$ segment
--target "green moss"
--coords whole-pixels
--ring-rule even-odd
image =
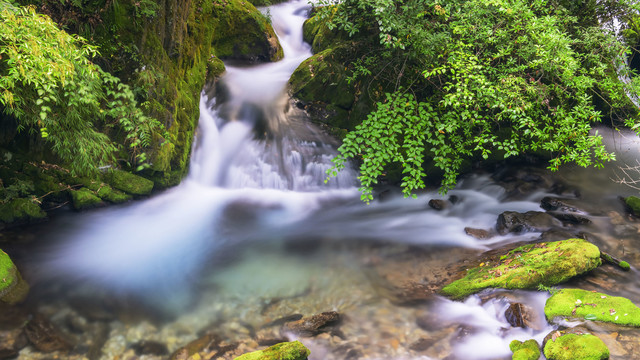
[[[535,340],[531,339],[524,342],[514,340],[509,344],[510,349],[513,353],[512,360],[537,360],[540,356],[540,350],[538,344]]]
[[[594,245],[582,239],[569,239],[563,241],[524,245],[512,250],[495,261],[495,264],[489,263],[469,269],[465,277],[455,281],[446,286],[441,290],[442,294],[455,299],[460,299],[486,288],[527,289],[535,289],[538,285],[551,286],[561,283],[575,276],[589,271],[597,267],[601,264],[599,249]]]
[[[284,58],[283,50],[268,19],[249,2],[237,0],[215,1],[214,11],[218,14],[211,24],[213,31],[212,45],[217,56],[224,59],[232,59],[250,61],[276,61]]]
[[[112,188],[107,184],[103,184],[97,191],[97,195],[102,199],[108,201],[112,203],[120,203],[125,202],[132,199],[132,196],[123,192],[116,190]]]
[[[70,194],[72,198],[73,205],[76,210],[80,210],[85,209],[96,207],[102,203],[101,199],[92,191],[88,188],[82,188],[78,190],[69,190]]]
[[[639,216],[640,216],[640,198],[635,196],[630,196],[624,199],[626,204],[634,215]]]
[[[601,360],[609,358],[609,350],[601,339],[593,335],[589,334],[580,335],[574,334],[566,334],[552,340],[547,341],[544,348],[544,355],[549,360],[573,360],[577,359],[586,360]]]
[[[46,218],[46,214],[39,206],[29,199],[25,198],[17,198],[0,205],[0,221],[7,223],[10,223],[16,221],[27,221]]]
[[[135,175],[121,170],[113,170],[106,174],[105,178],[113,188],[120,190],[133,195],[146,195],[150,194],[153,188],[154,184],[153,182],[140,176]]]
[[[557,317],[580,318],[613,323],[621,325],[640,327],[640,309],[628,299],[621,297],[616,297],[601,293],[587,291],[579,289],[563,289],[551,296],[547,301],[545,305],[545,316],[550,320]]]
[[[0,301],[10,304],[15,304],[24,300],[28,292],[29,288],[28,284],[24,281],[14,264],[6,253],[0,250]]]
[[[280,343],[263,350],[248,353],[234,359],[235,360],[305,360],[310,355],[310,351],[299,341]]]
[[[618,264],[618,266],[624,270],[628,271],[630,270],[630,266],[628,262],[624,261],[620,261]]]

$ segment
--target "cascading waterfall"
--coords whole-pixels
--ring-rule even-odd
[[[55,244],[37,264],[43,280],[63,278],[70,282],[86,283],[114,294],[132,295],[175,313],[193,321],[190,327],[198,329],[225,309],[242,319],[246,313],[258,313],[266,298],[292,297],[300,283],[308,282],[327,289],[326,303],[337,309],[349,308],[351,318],[360,323],[362,336],[384,341],[367,307],[375,303],[389,315],[405,316],[398,321],[414,321],[417,309],[391,308],[374,293],[354,260],[339,252],[294,259],[277,245],[268,251],[262,249],[269,244],[310,244],[319,239],[338,244],[348,244],[358,241],[485,249],[516,241],[535,239],[540,233],[508,234],[481,241],[465,234],[464,227],[492,228],[501,212],[540,210],[540,200],[546,193],[536,192],[521,200],[508,200],[504,189],[485,176],[469,176],[446,196],[455,196],[459,201],[440,212],[429,211],[425,205],[429,199],[445,199],[434,191],[418,194],[418,200],[404,199],[398,195],[366,205],[360,202],[355,172],[348,169],[325,184],[326,173],[337,144],[305,118],[299,109],[289,105],[285,87],[290,75],[301,62],[311,54],[310,47],[302,41],[302,24],[310,8],[303,0],[270,6],[270,15],[285,52],[285,58],[279,62],[246,67],[229,65],[216,90],[218,97],[210,98],[203,92],[200,101],[200,116],[188,177],[178,186],[146,200],[78,215],[58,221],[54,236]],[[441,299],[424,309],[442,317],[441,323],[458,323],[473,329],[454,344],[450,352],[455,358],[484,359],[509,356],[508,342],[513,339],[543,338],[552,328],[547,324],[536,330],[513,328],[504,319],[505,302],[497,297],[486,302],[473,295],[465,303]],[[546,293],[517,292],[514,296],[531,307],[541,316]],[[256,249],[227,267],[222,266],[211,272],[212,263],[239,248]],[[220,307],[187,308],[194,298],[210,296],[204,303]],[[322,359],[327,352],[309,340],[316,359]],[[403,354],[386,354],[368,358],[411,358]],[[209,296],[205,290],[210,282],[217,285]]]

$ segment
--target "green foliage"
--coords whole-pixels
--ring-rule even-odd
[[[71,35],[61,30],[46,16],[37,14],[33,7],[16,8],[0,0],[0,103],[4,111],[18,120],[19,130],[26,130],[50,143],[53,151],[62,161],[69,163],[73,174],[86,174],[95,173],[99,167],[113,164],[118,146],[112,142],[105,132],[124,137],[132,163],[137,164],[139,170],[145,166],[146,155],[143,150],[151,145],[153,134],[163,132],[163,127],[159,122],[144,115],[138,107],[130,87],[92,63],[90,59],[97,54],[97,49],[89,45],[80,37]]]
[[[490,156],[509,157],[530,153],[544,153],[550,156],[549,168],[555,170],[565,163],[600,167],[615,156],[605,150],[599,135],[591,131],[593,123],[608,118],[622,121],[638,130],[638,111],[626,95],[640,88],[634,79],[628,85],[619,80],[619,75],[634,76],[621,59],[628,51],[613,33],[601,26],[598,20],[606,21],[601,6],[623,19],[632,16],[636,5],[628,1],[593,3],[578,8],[571,2],[535,0],[458,0],[443,2],[436,0],[345,0],[339,5],[320,9],[320,17],[350,34],[375,34],[375,40],[370,40],[368,51],[354,62],[353,79],[387,73],[387,88],[396,89],[379,102],[376,109],[345,141],[330,173],[334,174],[349,158],[362,158],[361,179],[364,200],[371,199],[372,186],[390,163],[398,162],[404,170],[403,186],[405,195],[423,186],[422,159],[429,159],[444,172],[441,191],[445,192],[455,185],[463,160]]]

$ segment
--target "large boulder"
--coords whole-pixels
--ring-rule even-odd
[[[29,286],[22,278],[18,270],[7,254],[0,249],[0,301],[12,305],[23,301],[26,297],[29,290]]]
[[[622,325],[640,327],[640,309],[628,299],[621,297],[616,297],[601,293],[588,291],[580,289],[562,289],[551,296],[547,301],[545,305],[545,315],[549,321],[557,317],[586,319],[590,320],[608,322]]]
[[[301,342],[297,341],[287,342],[274,345],[266,349],[245,354],[234,359],[235,360],[303,360],[307,359],[310,354],[310,350],[304,346]]]
[[[567,239],[569,240],[524,245],[514,249],[499,257],[495,257],[482,263],[478,266],[467,270],[466,276],[449,284],[442,289],[440,293],[455,299],[460,299],[486,288],[525,289],[533,289],[541,285],[550,286],[564,282],[575,276],[589,271],[601,265],[600,252],[598,247],[582,239]]]
[[[214,10],[218,15],[212,23],[213,31],[212,45],[217,56],[223,59],[229,59],[256,62],[276,61],[282,59],[284,55],[283,50],[268,19],[249,2],[237,0],[228,0],[214,3]]]

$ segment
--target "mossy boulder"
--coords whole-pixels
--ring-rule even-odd
[[[226,0],[222,1],[214,1],[214,11],[217,15],[212,23],[213,33],[212,45],[215,50],[215,55],[223,59],[229,59],[255,62],[276,61],[282,59],[284,55],[283,50],[267,17],[258,10],[250,2],[238,0]]]
[[[0,249],[0,301],[12,305],[23,301],[26,297],[29,290],[29,286],[22,278],[18,270],[8,255]]]
[[[582,239],[569,239],[567,240],[524,245],[514,249],[501,256],[467,270],[466,276],[449,284],[442,289],[441,293],[454,299],[460,299],[486,288],[525,289],[534,289],[540,285],[551,286],[564,282],[577,275],[582,274],[596,268],[601,264],[600,253],[598,247]]]
[[[610,354],[609,350],[602,340],[596,336],[589,334],[575,334],[571,333],[559,336],[546,342],[544,349],[544,355],[549,360],[601,360],[608,359]]]
[[[20,222],[29,222],[46,218],[46,213],[35,203],[31,199],[23,198],[15,198],[3,204],[0,204],[0,221],[5,223]]]
[[[531,339],[524,342],[514,340],[509,344],[510,349],[513,353],[512,360],[537,360],[540,356],[540,350],[538,344],[535,340]]]
[[[263,350],[253,352],[242,355],[233,360],[306,360],[310,354],[310,350],[299,341],[290,342],[280,343]]]
[[[101,198],[96,195],[93,191],[86,187],[78,190],[69,190],[71,196],[74,209],[81,210],[93,208],[98,206],[102,204]]]
[[[303,40],[311,45],[313,53],[318,53],[331,47],[335,47],[350,39],[349,35],[344,31],[336,29],[330,29],[328,25],[330,19],[324,19],[317,15],[314,15],[305,21],[303,25]]]
[[[625,203],[629,209],[631,213],[637,216],[640,216],[640,198],[635,196],[629,196],[624,199]]]
[[[280,3],[287,1],[288,0],[250,0],[249,2],[253,4],[255,6],[268,6]]]
[[[153,188],[154,184],[152,181],[137,175],[121,170],[113,170],[106,174],[105,179],[113,188],[120,190],[132,195],[146,195],[150,194]]]
[[[606,294],[578,289],[562,289],[550,297],[545,304],[545,315],[549,321],[557,317],[577,318],[614,323],[620,325],[640,327],[640,309],[627,298],[611,296]]]

